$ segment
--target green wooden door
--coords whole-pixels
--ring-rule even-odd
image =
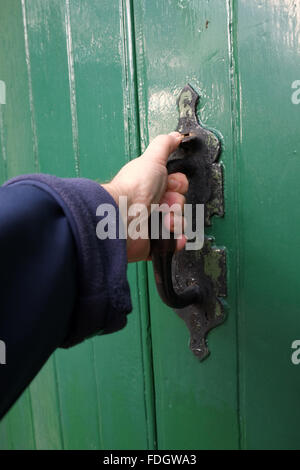
[[[182,321],[160,301],[154,283],[151,264],[130,265],[129,273],[134,309],[125,330],[106,337],[92,339],[68,351],[57,351],[13,408],[0,424],[0,448],[46,449],[157,448],[161,449],[256,448],[299,448],[300,409],[298,405],[300,382],[299,367],[292,360],[292,343],[300,338],[300,296],[298,267],[300,262],[300,215],[299,202],[300,142],[298,128],[300,120],[299,98],[300,4],[295,0],[0,0],[0,79],[6,86],[5,104],[0,104],[0,174],[2,181],[16,174],[38,171],[64,176],[82,176],[102,180],[109,179],[125,161],[138,155],[155,135],[173,130],[177,123],[176,99],[183,86],[189,82],[201,96],[198,110],[201,121],[221,135],[223,151],[221,156],[225,177],[225,218],[215,220],[207,233],[215,237],[218,245],[226,247],[228,266],[227,321],[209,335],[210,357],[200,364],[188,349],[188,333]]]

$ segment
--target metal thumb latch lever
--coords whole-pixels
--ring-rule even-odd
[[[172,236],[168,239],[162,239],[162,222],[160,218],[160,234],[159,239],[151,239],[151,251],[156,285],[161,298],[169,307],[173,308],[186,323],[190,331],[190,347],[194,354],[202,360],[209,355],[206,339],[207,334],[210,330],[223,322],[225,318],[223,302],[221,298],[226,296],[226,249],[214,246],[212,237],[206,238],[202,248],[191,251],[184,250],[175,254],[176,240]],[[167,164],[168,174],[179,172],[185,173],[189,181],[189,188],[186,198],[186,204],[204,204],[205,226],[211,226],[211,217],[215,215],[223,217],[224,213],[223,190],[223,175],[222,166],[218,161],[221,151],[220,141],[215,134],[201,126],[196,115],[196,107],[199,97],[189,84],[183,88],[178,98],[179,120],[176,131],[186,135],[179,147],[170,157]]]

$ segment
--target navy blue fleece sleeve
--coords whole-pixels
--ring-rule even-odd
[[[86,179],[62,179],[46,175],[29,175],[13,179],[0,188],[0,340],[6,344],[6,365],[0,365],[1,386],[0,391],[0,417],[22,392],[57,347],[69,347],[93,335],[117,331],[125,326],[127,314],[131,311],[130,293],[126,275],[127,261],[125,240],[99,240],[96,235],[96,226],[99,219],[96,215],[96,208],[103,203],[110,203],[118,210],[111,196],[98,184]]]

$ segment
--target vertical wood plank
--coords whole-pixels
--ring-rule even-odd
[[[7,414],[1,421],[0,426],[0,450],[35,450],[36,448],[34,421],[32,415],[32,406],[30,392],[28,388],[18,400]]]
[[[1,180],[14,176],[18,174],[35,171],[36,165],[34,154],[34,135],[31,118],[30,88],[26,58],[26,52],[22,8],[21,2],[14,0],[1,3],[0,26],[0,70],[1,78],[6,84],[6,105],[1,105],[0,132],[2,164]],[[30,392],[28,389],[0,423],[0,447],[4,449],[35,449],[35,441]]]
[[[42,172],[55,174],[59,176],[74,177],[79,175],[79,156],[75,82],[73,66],[72,33],[70,23],[70,13],[69,2],[64,0],[46,1],[36,0],[32,2],[26,2],[26,10],[28,41],[28,55],[30,59],[35,117],[40,168]],[[94,404],[96,400],[96,385],[93,368],[93,349],[90,341],[83,345],[67,351],[58,351],[47,371],[37,377],[32,391],[34,395],[33,406],[37,429],[43,430],[40,436],[39,444],[42,448],[49,446],[53,448],[95,449],[99,447],[99,439],[97,415],[94,411]],[[43,394],[47,399],[46,411],[48,419],[42,417],[45,411],[41,409],[40,398]],[[48,380],[53,386],[44,387]]]
[[[59,450],[63,448],[60,409],[57,390],[55,362],[52,356],[33,381],[30,386],[32,412],[34,427],[36,447],[39,450]],[[13,428],[22,426],[21,422],[16,422]]]
[[[240,295],[240,313],[241,412],[243,435],[242,446],[249,449],[299,449],[299,404],[300,381],[299,366],[292,364],[292,342],[299,339],[300,292],[299,284],[300,240],[299,234],[300,208],[299,178],[300,168],[300,145],[299,136],[300,106],[292,102],[292,95],[296,90],[292,88],[293,82],[300,79],[299,66],[300,6],[299,2],[280,0],[253,1],[241,0],[235,6],[235,16],[238,20],[236,34],[238,47],[235,52],[238,69],[241,111],[240,115],[241,127],[239,142],[239,211],[241,240]]]
[[[79,138],[81,175],[102,181],[109,180],[125,162],[139,154],[139,132],[136,111],[134,56],[132,49],[131,13],[130,2],[94,2],[77,0],[70,3],[70,16],[73,44]],[[139,298],[146,295],[144,280],[137,277],[137,266],[129,266],[128,273],[134,309],[124,330],[111,335],[94,338],[94,365],[97,384],[97,409],[102,448],[118,449],[143,448],[153,448],[153,415],[151,400],[152,377],[148,369],[141,329],[141,316],[148,315],[145,306],[140,304]]]
[[[28,46],[27,59],[30,65],[33,104],[35,116],[35,124],[38,143],[39,164],[41,172],[54,174],[58,176],[77,176],[75,159],[73,146],[71,102],[70,96],[72,87],[68,63],[68,21],[66,4],[64,0],[44,1],[40,0],[28,1],[24,0],[24,15],[26,20],[27,40]]]
[[[141,130],[143,146],[156,135],[174,130],[178,120],[176,100],[181,88],[189,82],[201,95],[199,115],[204,124],[219,131],[223,144],[222,162],[225,168],[225,191],[226,213],[224,220],[214,220],[210,233],[215,236],[217,245],[226,246],[228,261],[228,318],[225,324],[210,333],[208,340],[212,355],[203,363],[199,363],[188,349],[188,332],[183,322],[161,302],[156,291],[151,267],[149,266],[151,279],[150,294],[152,337],[153,341],[158,449],[184,449],[239,448],[237,359],[236,324],[236,257],[234,237],[236,216],[234,183],[235,165],[233,154],[232,103],[230,32],[230,4],[223,1],[208,1],[178,0],[174,1],[134,2]]]
[[[23,22],[22,9],[21,3],[15,0],[10,2],[2,2],[1,9],[1,29],[0,33],[2,47],[0,53],[0,61],[1,79],[6,83],[6,99],[5,112],[2,113],[3,125],[6,133],[7,177],[35,170],[35,164],[33,150],[34,135],[32,129],[30,103],[28,74],[27,69]]]

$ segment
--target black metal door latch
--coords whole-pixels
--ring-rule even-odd
[[[226,296],[226,254],[225,249],[214,246],[214,238],[206,237],[202,248],[191,251],[185,250],[175,253],[176,239],[164,239],[160,238],[156,240],[151,239],[151,252],[157,289],[163,301],[175,310],[178,315],[185,321],[190,331],[190,348],[201,361],[209,355],[206,338],[209,331],[226,320],[222,298]],[[179,172],[185,173],[189,181],[189,189],[186,195],[186,204],[203,204],[205,225],[210,227],[212,215],[224,217],[223,180],[222,166],[218,161],[221,151],[220,141],[215,134],[201,126],[196,115],[196,108],[199,96],[189,84],[183,88],[178,98],[179,120],[176,130],[185,136],[178,149],[170,157],[167,164],[168,174]]]

